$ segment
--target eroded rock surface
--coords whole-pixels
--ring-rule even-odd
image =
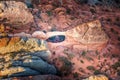
[[[14,26],[12,25],[17,26],[24,25],[29,23],[33,21],[33,17],[31,13],[28,11],[27,7],[24,3],[20,2],[12,1],[0,1],[0,22],[8,24],[12,24],[10,25]]]
[[[21,51],[21,50],[34,52],[35,51],[47,50],[46,43],[44,40],[41,40],[33,38],[21,37],[22,38],[18,37],[14,37],[8,38],[10,37],[3,37],[5,38],[1,38],[0,41],[0,54],[6,54],[4,53],[14,52]]]
[[[79,44],[83,46],[88,46],[86,48],[89,50],[98,50],[104,47],[102,46],[105,46],[105,43],[106,45],[109,39],[107,35],[102,28],[101,24],[99,20],[94,20],[96,21],[93,21],[81,24],[82,25],[79,25],[76,27],[70,30],[66,31],[66,36],[67,36],[74,39],[74,41],[79,43]]]
[[[85,80],[97,80],[95,79],[100,80],[109,80],[106,76],[102,75],[93,75],[95,76],[90,76],[90,77],[86,79],[82,79]]]
[[[81,24],[82,25],[79,25],[76,27],[72,29],[67,31],[66,34],[68,36],[70,36],[76,39],[76,41],[79,41],[80,43],[87,44],[96,44],[94,43],[98,44],[105,43],[108,41],[108,37],[106,33],[104,31],[101,26],[101,24],[99,20],[94,20],[96,21],[93,21]]]
[[[95,20],[93,21],[81,24],[75,27],[64,32],[55,31],[53,32],[47,32],[44,39],[45,39],[49,40],[48,43],[50,46],[51,47],[56,48],[58,46],[68,46],[66,47],[73,46],[71,47],[76,48],[82,50],[92,50],[96,51],[97,50],[99,51],[105,47],[109,39],[109,38],[102,28],[101,24],[99,20]],[[41,33],[42,35],[42,32],[35,31],[37,32],[34,32],[32,36],[35,37],[40,38],[42,37]],[[56,35],[60,36],[60,35],[65,37],[65,39],[60,40],[62,39],[58,37],[58,38],[54,36],[58,36]],[[58,43],[53,43],[58,41],[61,41]],[[55,41],[50,40],[51,39],[53,39],[53,37]],[[56,39],[59,39],[57,41],[56,40]]]
[[[23,76],[35,75],[42,74],[56,74],[56,68],[52,65],[47,62],[50,61],[51,55],[51,53],[47,47],[46,42],[46,41],[33,38],[21,37],[2,37],[4,38],[0,38],[0,77],[4,77]]]

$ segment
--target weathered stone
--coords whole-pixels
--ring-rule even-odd
[[[103,30],[101,26],[101,24],[99,20],[96,20],[91,22],[80,24],[82,25],[79,25],[76,27],[67,31],[66,34],[67,36],[71,36],[72,37],[77,41],[78,41],[83,44],[89,45],[90,44],[102,44],[107,42],[108,41],[108,37],[104,31]]]
[[[0,77],[9,77],[26,76],[32,75],[45,74],[56,74],[56,68],[52,65],[46,62],[49,61],[50,57],[51,57],[51,53],[48,49],[46,43],[46,41],[37,39],[36,38],[20,37],[2,37],[4,38],[0,38],[0,66],[1,64],[0,69]]]
[[[87,50],[98,50],[99,51],[105,47],[109,39],[107,35],[102,28],[101,24],[99,20],[96,20],[91,22],[80,24],[82,25],[79,25],[76,27],[70,30],[66,31],[66,36],[67,36],[74,40],[74,42],[77,42],[73,44],[80,44],[80,46],[78,45],[74,45],[74,48],[79,48]]]
[[[3,24],[0,24],[0,33],[4,32],[5,29]]]
[[[91,76],[87,79],[90,80],[109,80],[106,76],[102,75],[97,75],[95,76]]]
[[[65,40],[61,41],[63,42],[57,43],[52,42],[54,41],[49,41],[49,45],[52,47],[56,48],[58,46],[65,46],[70,47],[68,46],[73,46],[73,49],[76,48],[80,50],[96,50],[94,51],[98,50],[99,51],[105,47],[109,39],[107,35],[102,28],[101,24],[99,20],[94,20],[96,21],[93,21],[81,24],[72,29],[68,30],[64,32],[54,31],[56,32],[47,32],[46,35],[46,40],[52,38],[54,36],[58,36],[60,35],[65,36]],[[42,32],[37,32],[39,31],[35,32],[34,32],[32,36],[34,37],[41,38],[41,36],[44,36],[40,34]]]
[[[30,55],[32,56],[28,55],[27,56],[23,56],[22,59],[20,56],[18,60],[14,60],[14,57],[13,60],[11,62],[13,63],[9,63],[7,68],[6,69],[10,68],[8,67],[14,68],[12,67],[16,66],[16,68],[20,66],[24,68],[28,68],[33,69],[31,70],[39,72],[39,75],[41,73],[42,74],[56,74],[56,68],[52,65],[49,64],[45,61],[40,58],[41,57]],[[25,75],[30,75],[30,74],[26,72],[29,72],[29,69],[28,70],[19,72],[18,70],[18,72],[16,71],[17,74],[15,75],[12,73],[10,74],[14,76],[18,76],[22,75],[27,76]],[[5,64],[3,64],[2,68],[4,69],[5,68]],[[36,75],[36,73],[31,73],[32,75]]]
[[[13,26],[18,26],[27,24],[33,21],[33,17],[31,13],[28,11],[27,7],[24,3],[20,2],[12,1],[0,1],[0,22],[1,22],[5,24],[6,23],[7,24],[11,24]]]
[[[37,51],[32,54],[36,56],[37,56],[45,60],[47,60],[51,57],[51,53],[48,49],[47,51]]]
[[[89,78],[83,79],[81,80],[109,80],[108,77],[107,77],[104,75],[95,75],[91,76],[87,77]]]
[[[40,73],[29,68],[26,68],[18,66],[19,67],[14,67],[2,70],[1,72],[0,70],[0,77],[7,77],[18,76],[22,76],[25,75],[23,76],[28,75],[33,75],[37,74],[35,75],[39,74],[40,74]]]
[[[41,40],[33,38],[29,38],[28,40],[27,36],[25,40],[25,37],[19,38],[21,37],[14,37],[8,38],[10,37],[4,37],[6,38],[1,38],[0,41],[0,45],[1,43],[0,48],[0,54],[3,54],[11,52],[17,52],[22,50],[27,51],[33,52],[36,51],[41,51],[48,50],[47,47],[46,42],[43,40]]]
[[[41,59],[38,60],[26,59],[23,61],[24,62],[17,65],[21,66],[28,67],[33,69],[34,70],[38,71],[43,74],[56,74],[56,68],[52,65],[49,64]],[[16,64],[17,64],[17,63],[16,62]]]
[[[37,65],[33,65],[31,66],[36,68],[34,69],[33,67],[32,70],[30,65],[27,66],[27,67],[23,65],[21,65],[24,61],[22,60],[29,59],[34,59],[34,61],[39,60],[40,60],[40,57],[37,57],[36,55],[36,57],[32,55],[31,56],[26,54],[27,56],[22,55],[26,53],[22,52],[24,53],[22,54],[18,52],[19,53],[9,53],[10,55],[14,54],[12,55],[19,54],[19,58],[17,59],[15,59],[16,55],[15,57],[13,56],[14,57],[8,56],[9,60],[8,58],[6,62],[5,60],[1,62],[0,63],[1,66],[0,67],[1,76],[0,77],[8,77],[15,76],[15,77],[19,76],[23,76],[36,75],[41,73],[39,69],[39,71],[35,70],[38,68],[34,66],[36,66]],[[48,63],[43,61],[43,63],[47,63],[43,66],[44,68],[43,72],[44,70],[46,72],[45,68],[46,69],[44,66],[47,65],[45,66],[49,65]],[[20,66],[21,67],[26,70],[23,71],[20,71],[18,70]],[[40,63],[37,64],[43,65],[44,64]],[[43,68],[42,67],[41,65],[40,68],[37,69]],[[49,67],[48,69],[50,69],[50,65]],[[42,62],[42,58],[41,61]],[[5,58],[6,60],[6,57]],[[14,67],[15,66],[17,67]],[[29,73],[30,72],[32,73]]]

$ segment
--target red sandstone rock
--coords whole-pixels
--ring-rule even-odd
[[[59,43],[55,43],[49,42],[47,43],[51,46],[50,47],[54,48],[52,47],[56,48],[58,46],[65,46],[70,47],[71,45],[73,49],[77,49],[75,48],[82,50],[92,50],[96,51],[97,50],[99,51],[105,47],[109,39],[107,35],[102,29],[101,24],[99,20],[95,20],[95,21],[90,22],[79,25],[76,27],[72,29],[68,30],[65,32],[56,32],[58,31],[54,32],[50,32],[46,33],[46,37],[47,36],[46,38],[50,38],[49,37],[57,35],[65,35],[66,38],[65,41]],[[40,36],[43,36],[37,32],[34,32],[36,33],[32,33],[34,34],[33,37],[38,36],[42,37]]]
[[[33,18],[32,14],[28,11],[27,7],[24,3],[20,2],[12,1],[1,1],[0,4],[0,12],[1,10],[0,17],[1,19],[0,20],[2,23],[11,24],[13,27],[13,25],[18,26],[27,24],[31,22],[33,22]]]

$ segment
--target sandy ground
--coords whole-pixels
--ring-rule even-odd
[[[55,65],[59,72],[57,75],[62,78],[66,80],[66,78],[78,79],[78,78],[83,77],[87,77],[91,75],[100,73],[102,74],[106,74],[108,77],[113,78],[117,76],[119,76],[120,74],[118,75],[118,71],[120,73],[120,69],[119,71],[120,66],[114,69],[112,66],[113,65],[118,62],[120,61],[120,16],[119,11],[120,13],[120,9],[112,7],[108,8],[104,6],[91,6],[83,4],[80,4],[82,5],[76,3],[72,0],[70,2],[65,0],[62,5],[56,5],[60,3],[61,2],[54,2],[54,0],[49,1],[45,0],[39,4],[33,9],[30,9],[35,18],[35,23],[37,24],[37,28],[33,28],[28,25],[17,28],[20,30],[15,29],[14,28],[12,32],[9,32],[9,25],[8,28],[8,32],[10,33],[12,33],[16,34],[18,32],[27,32],[31,33],[37,30],[38,31],[39,30],[48,32],[53,31],[65,31],[73,28],[77,25],[82,24],[82,23],[98,19],[99,20],[101,21],[103,29],[109,37],[110,38],[106,46],[103,50],[99,52],[93,51],[84,51],[80,49],[77,49],[73,48],[74,44],[71,46],[68,45],[71,44],[66,42],[67,46],[66,47],[65,43],[54,43],[48,42],[48,47],[52,53],[51,61],[50,62]],[[35,77],[30,77],[32,78],[28,80],[37,80],[35,75]],[[16,80],[27,80],[28,78],[27,76],[27,79],[13,79]],[[54,45],[59,45],[55,48],[51,47]],[[24,30],[23,27],[26,27]]]

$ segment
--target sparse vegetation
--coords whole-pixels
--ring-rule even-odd
[[[68,14],[72,13],[70,12],[72,11],[68,8],[66,12]]]
[[[87,69],[93,71],[95,70],[95,67],[93,66],[87,66]]]
[[[102,59],[101,58],[100,54],[99,56],[98,54],[98,60]]]
[[[82,60],[79,61],[83,64],[84,64],[84,61]]]
[[[120,41],[120,35],[118,38],[118,41]]]
[[[94,73],[96,75],[101,74],[100,70],[95,70]]]
[[[66,54],[70,60],[74,58],[75,57],[74,53],[71,52],[66,49],[65,51],[64,49],[64,54]]]
[[[50,11],[45,12],[49,15],[47,16],[52,16],[52,12]]]
[[[0,62],[4,62],[6,60],[4,58],[0,58]]]
[[[118,69],[116,68],[120,67],[120,61],[115,63],[112,65],[113,70],[114,69]]]
[[[74,58],[76,56],[72,53],[71,53],[67,55],[69,56],[68,57],[70,60]]]
[[[89,61],[94,61],[94,59],[88,56],[85,58]]]
[[[76,72],[74,74],[73,72],[73,77],[76,78],[80,75]]]
[[[80,54],[83,56],[84,56],[88,53],[84,51]]]
[[[72,69],[72,63],[65,57],[59,57],[59,60],[62,61],[63,64],[61,68],[61,73],[63,76],[68,75],[71,73]]]
[[[84,69],[80,67],[79,70],[79,72],[85,73]]]
[[[96,49],[96,55],[99,55],[99,53]]]
[[[111,30],[111,32],[115,33],[113,34],[118,34],[117,30],[116,32],[113,28],[109,29]]]

